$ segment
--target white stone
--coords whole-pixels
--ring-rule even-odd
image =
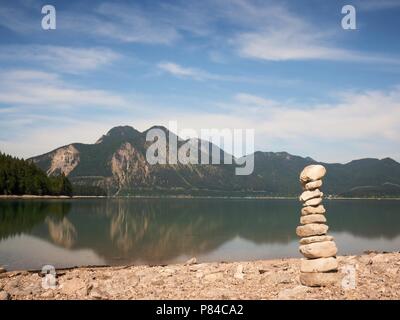
[[[325,223],[326,221],[326,219],[324,215],[320,214],[310,214],[312,215],[301,216],[300,221],[301,224],[320,223]]]
[[[196,257],[192,257],[192,258],[186,261],[185,264],[186,265],[192,265],[197,263],[197,261]]]
[[[326,173],[326,169],[321,165],[310,165],[306,167],[305,167],[301,173],[300,175],[300,179],[302,182],[306,182],[319,180],[323,177],[324,177]]]
[[[299,248],[300,251],[305,257],[313,259],[316,258],[331,257],[336,255],[337,253],[337,248],[335,242],[331,241],[324,241],[322,242],[317,242],[304,245],[301,245]]]
[[[302,285],[313,287],[323,286],[327,286],[337,284],[340,282],[341,276],[338,272],[323,272],[305,273],[301,272],[303,273],[300,273],[300,281]]]
[[[239,264],[236,269],[236,272],[234,274],[234,278],[242,280],[244,279],[243,266],[244,265]]]
[[[305,204],[302,205],[307,206],[319,206],[317,205],[321,204],[322,200],[322,195],[323,195],[321,192],[321,197],[311,199],[303,203]]]
[[[317,189],[321,187],[323,183],[322,184],[322,180],[315,180],[317,181],[313,181],[303,184],[303,189],[306,190],[312,190]]]
[[[308,225],[298,226],[296,229],[296,234],[300,237],[307,237],[321,235],[325,235],[327,232],[329,228],[327,225],[323,224],[306,224]]]
[[[308,200],[315,198],[320,197],[322,198],[323,194],[320,190],[317,189],[313,191],[305,191],[300,195],[299,200],[305,202]]]
[[[277,299],[280,300],[285,300],[300,299],[304,299],[304,295],[308,292],[309,288],[305,286],[300,285],[293,288],[291,288],[285,289],[279,292]]]
[[[319,205],[317,206],[307,206],[303,207],[301,211],[301,215],[317,214],[324,214],[326,211],[323,205]]]
[[[323,235],[321,236],[316,236],[306,237],[299,240],[300,244],[308,244],[316,242],[329,241],[333,241],[334,239],[335,238],[329,235]]]
[[[303,272],[321,272],[336,271],[338,268],[338,262],[336,258],[334,257],[328,257],[328,258],[306,259],[302,259],[301,262],[300,271]]]

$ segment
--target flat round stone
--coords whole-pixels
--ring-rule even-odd
[[[324,214],[326,211],[323,205],[319,205],[317,206],[307,206],[303,207],[301,211],[301,215],[317,214]]]
[[[325,176],[326,172],[326,168],[321,165],[310,165],[305,167],[302,171],[300,175],[300,181],[305,182],[320,180],[321,178]]]
[[[311,199],[319,197],[321,197],[322,199],[323,193],[319,191],[321,190],[315,189],[317,190],[309,191],[305,191],[300,195],[299,200],[304,202]]]
[[[323,193],[321,193],[321,197],[313,198],[309,200],[305,201],[303,205],[306,206],[318,206],[322,201],[322,197]]]
[[[312,215],[301,216],[300,219],[300,223],[302,224],[319,223],[325,223],[326,221],[326,219],[324,215],[320,214],[310,214]]]
[[[308,259],[303,259],[301,260],[300,269],[301,272],[321,272],[336,271],[338,268],[338,262],[336,258],[334,257],[330,257],[326,258]]]
[[[301,245],[306,244],[308,244],[318,242],[329,241],[333,241],[334,239],[334,237],[329,235],[324,235],[320,236],[313,236],[309,237],[301,238],[299,242]]]
[[[329,228],[327,225],[323,224],[309,224],[305,225],[299,226],[296,229],[296,234],[300,237],[307,237],[321,235],[325,235],[327,232]]]
[[[342,276],[340,273],[336,272],[320,272],[308,273],[301,272],[300,275],[300,281],[302,285],[313,287],[326,286],[338,284],[341,280]]]
[[[317,189],[321,187],[323,183],[322,184],[322,180],[315,180],[317,181],[312,181],[307,183],[303,183],[303,189],[306,190],[313,190]]]
[[[328,257],[332,257],[336,255],[338,250],[334,241],[324,241],[322,242],[317,242],[304,245],[300,245],[299,249],[302,254],[307,258],[312,258],[310,259]]]

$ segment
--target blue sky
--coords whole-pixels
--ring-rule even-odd
[[[284,151],[329,162],[344,162],[363,157],[392,157],[400,162],[400,44],[398,32],[400,28],[400,2],[396,0],[302,1],[246,1],[242,0],[168,1],[2,1],[0,5],[0,149],[14,155],[30,157],[72,142],[92,143],[115,125],[130,125],[142,131],[155,124],[167,125],[169,120],[177,120],[179,128],[255,128],[256,149],[266,151]],[[57,15],[57,29],[44,31],[41,27],[41,7],[46,4],[55,5]],[[357,30],[343,30],[341,26],[341,7],[346,4],[353,4],[357,13]]]

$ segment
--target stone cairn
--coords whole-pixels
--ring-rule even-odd
[[[338,263],[336,258],[337,248],[332,236],[327,235],[328,227],[326,224],[325,212],[327,212],[322,204],[323,193],[318,189],[322,186],[322,179],[326,173],[326,169],[321,165],[309,165],[303,169],[300,175],[300,180],[303,190],[303,192],[299,198],[303,203],[300,220],[301,226],[297,227],[296,232],[299,237],[301,237],[299,251],[307,258],[301,260],[300,275],[300,281],[303,285],[310,286],[325,286],[337,282],[337,277]]]

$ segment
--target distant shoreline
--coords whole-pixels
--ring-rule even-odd
[[[294,200],[298,199],[297,197],[281,196],[213,196],[169,195],[143,195],[121,196],[61,196],[41,195],[43,196],[35,195],[0,195],[0,200],[10,200],[14,199],[23,200],[32,200],[36,199],[41,200],[51,199],[57,200],[92,199],[227,199],[250,200]],[[379,198],[371,197],[326,197],[325,200],[400,200],[400,197],[383,197]]]

